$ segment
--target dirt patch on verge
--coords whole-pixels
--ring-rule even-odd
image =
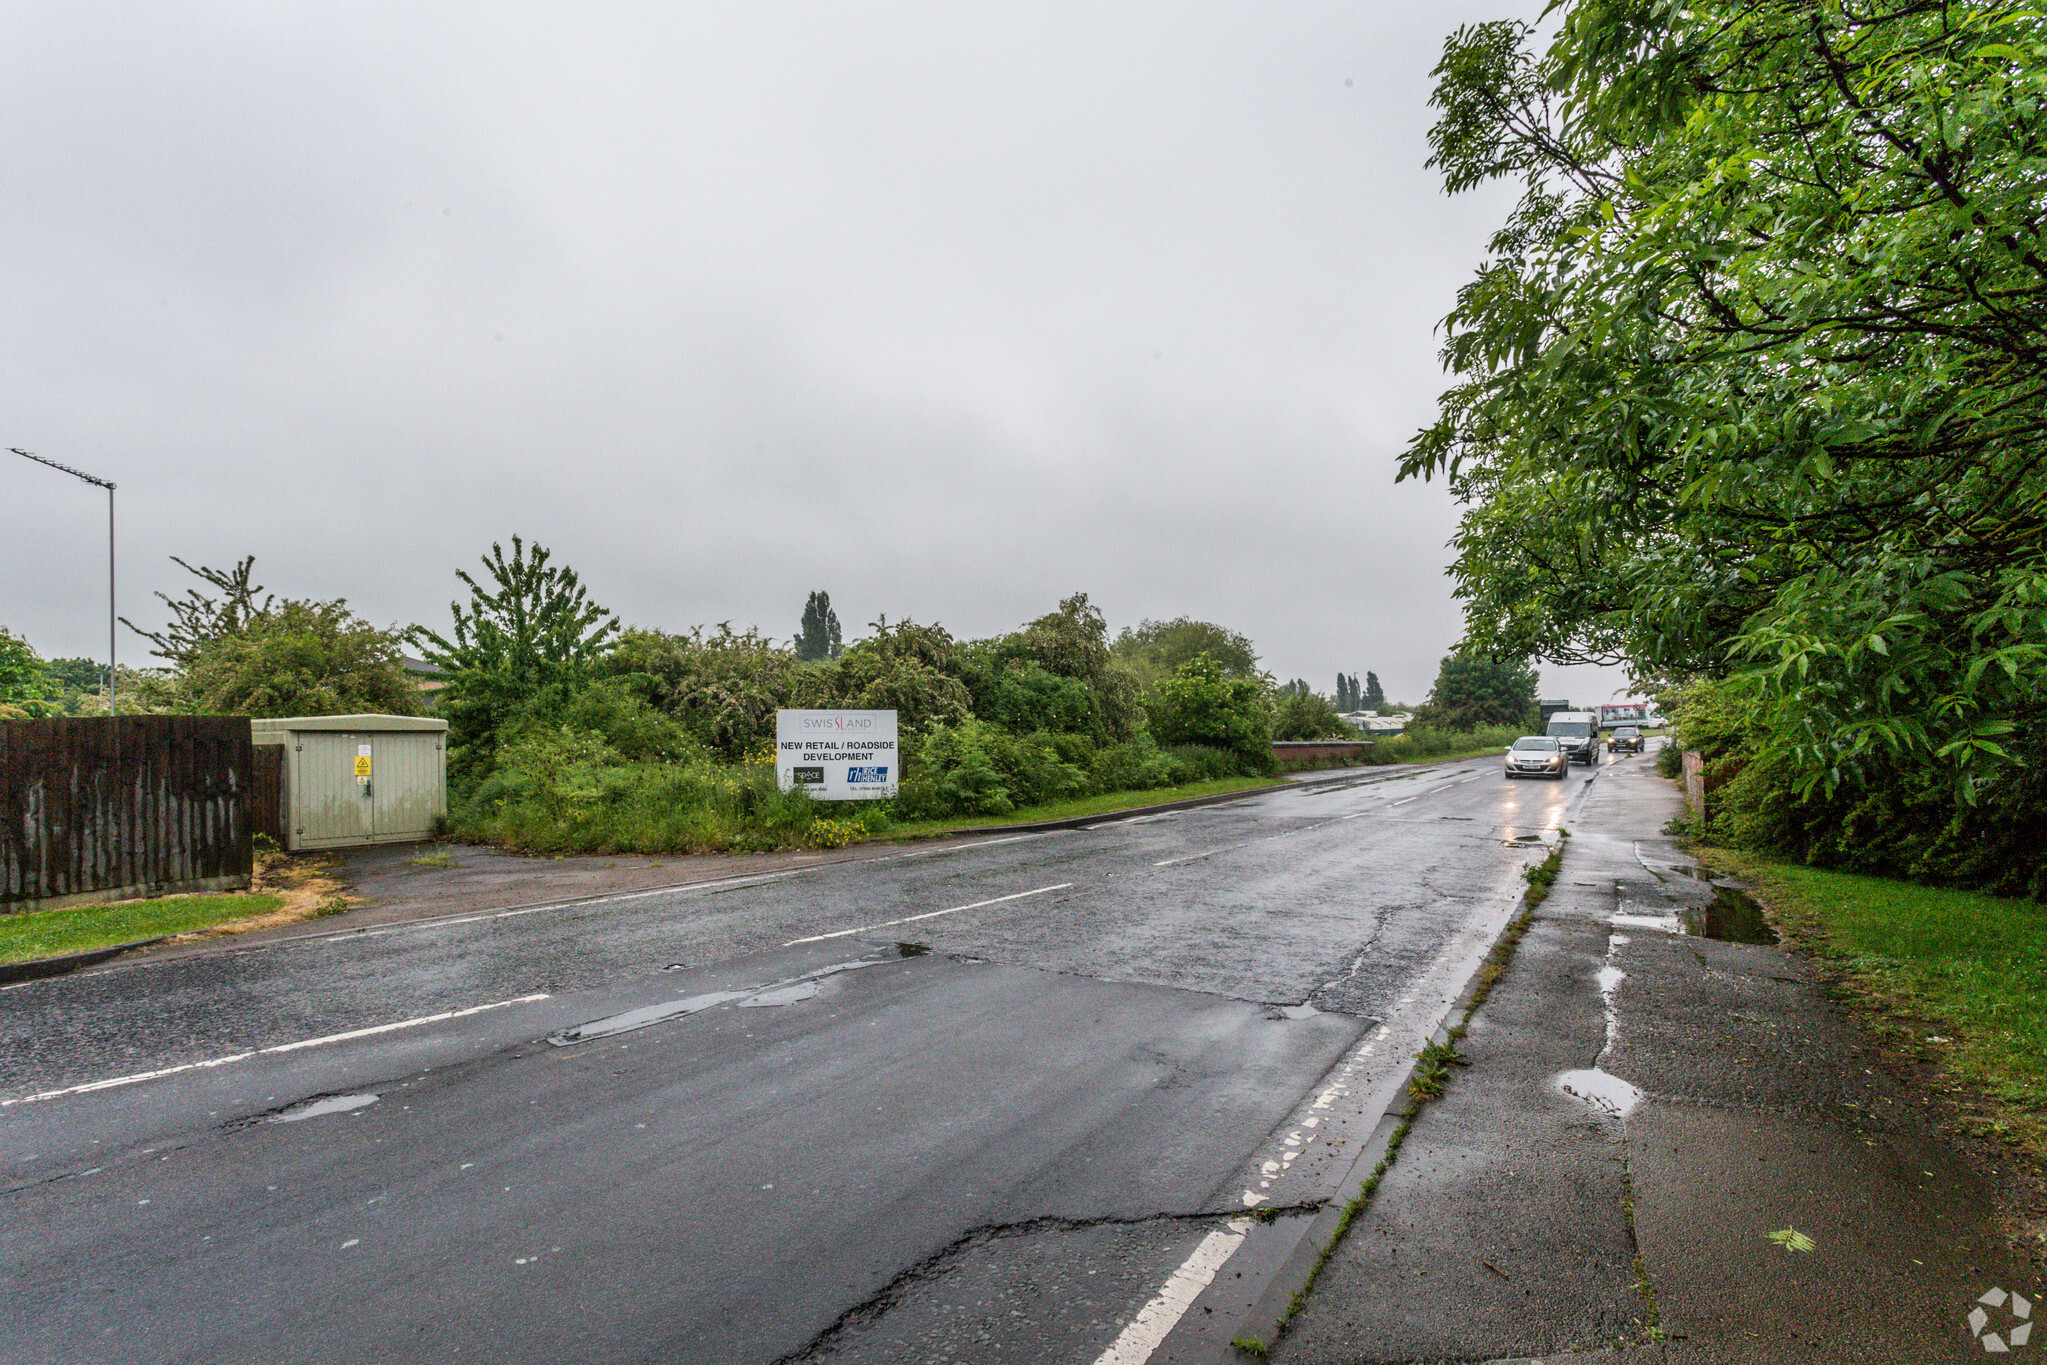
[[[264,930],[284,927],[345,912],[360,902],[340,880],[341,857],[331,854],[292,855],[280,852],[256,855],[249,892],[279,896],[284,903],[275,910],[170,937],[166,946],[182,946]]]

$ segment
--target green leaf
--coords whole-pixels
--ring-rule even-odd
[[[1816,1244],[1810,1236],[1793,1228],[1787,1228],[1765,1234],[1767,1239],[1783,1248],[1788,1252],[1809,1253],[1815,1250]]]

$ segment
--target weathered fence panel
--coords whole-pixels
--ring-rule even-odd
[[[227,889],[247,885],[251,870],[249,807],[253,761],[249,721],[241,717],[136,716],[0,722],[0,912],[178,891]]]

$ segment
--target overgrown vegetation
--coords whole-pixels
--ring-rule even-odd
[[[117,669],[117,693],[123,712],[235,714],[259,717],[374,712],[405,714],[419,709],[419,692],[401,663],[398,633],[373,627],[350,611],[345,600],[277,599],[252,581],[253,556],[226,571],[172,559],[203,583],[177,598],[158,592],[172,618],[163,631],[146,632],[121,619],[151,644],[163,667]],[[0,718],[106,715],[105,663],[80,657],[41,661],[25,642],[0,629]]]
[[[1445,363],[1458,379],[1404,458],[1402,476],[1443,476],[1466,505],[1455,568],[1473,649],[1626,665],[1642,681],[1685,689],[1680,725],[1728,784],[1714,836],[1836,865],[2042,895],[2047,888],[2047,377],[2039,362],[2047,335],[2047,128],[2038,94],[2047,71],[2047,14],[2036,0],[1926,6],[1913,0],[1718,0],[1681,8],[1570,0],[1551,11],[1547,43],[1513,20],[1460,29],[1436,70],[1434,160],[1451,191],[1516,180],[1523,196],[1446,322]]]
[[[349,610],[345,600],[277,599],[252,581],[253,555],[226,572],[172,558],[211,590],[192,587],[179,599],[157,592],[172,616],[164,631],[146,632],[122,620],[154,646],[152,653],[169,665],[165,671],[138,678],[130,702],[152,710],[265,717],[367,713],[406,714],[418,709],[418,691],[401,664],[398,633],[373,627]]]

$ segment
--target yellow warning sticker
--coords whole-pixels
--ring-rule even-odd
[[[365,755],[356,757],[354,761],[354,774],[358,777],[368,777],[372,775],[372,758]]]

